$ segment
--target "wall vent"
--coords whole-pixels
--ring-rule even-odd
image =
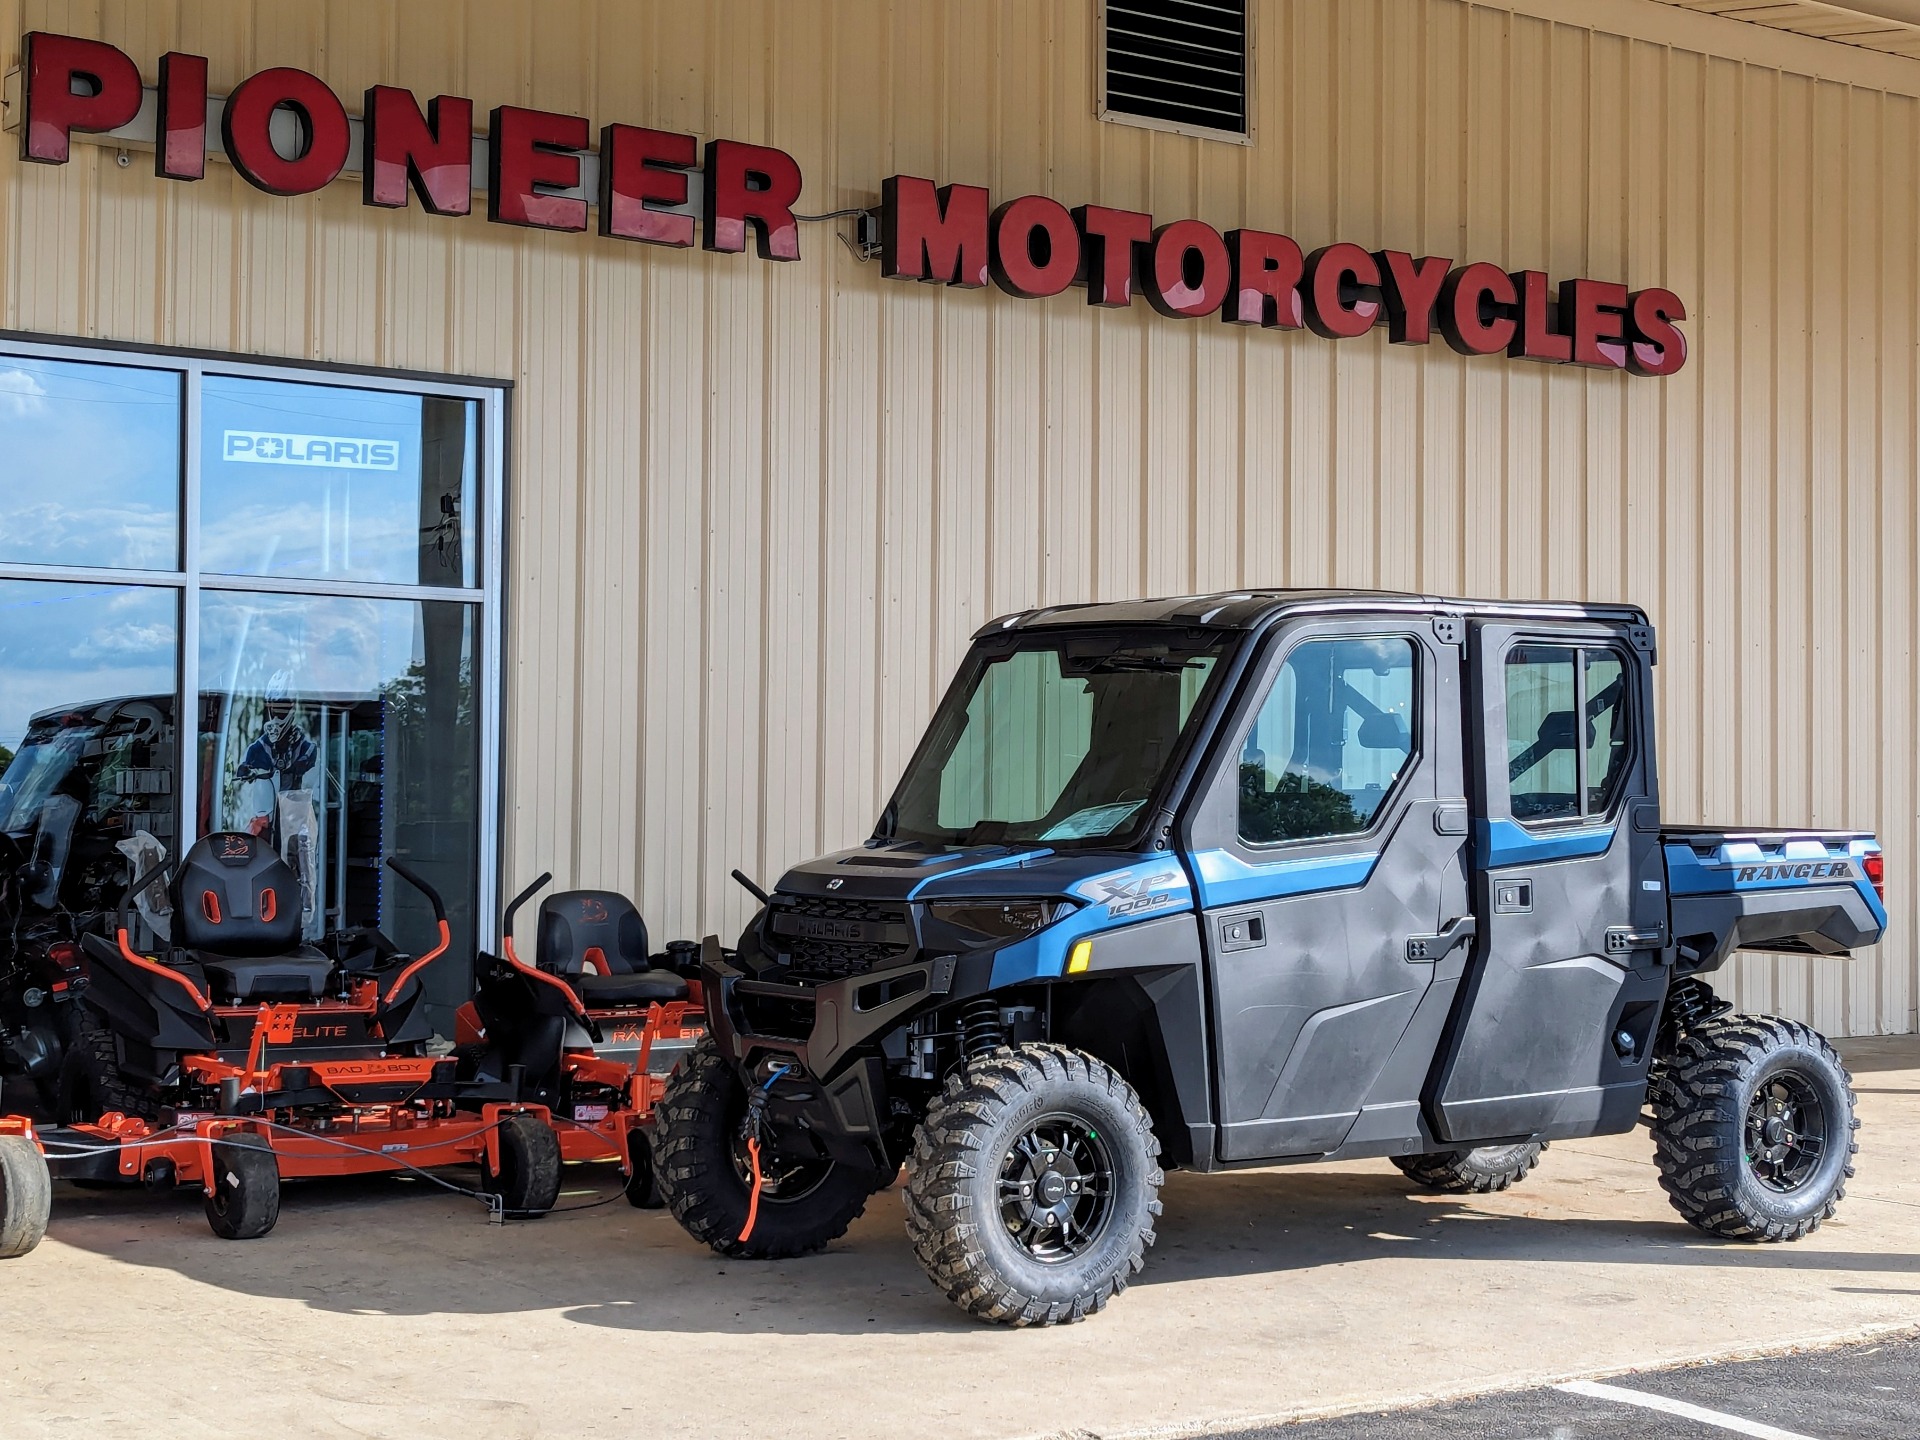
[[[1248,137],[1250,36],[1246,0],[1104,0],[1099,9],[1100,117],[1188,133],[1242,141]]]

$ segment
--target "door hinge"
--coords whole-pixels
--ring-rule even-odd
[[[1640,950],[1659,948],[1664,944],[1664,931],[1658,930],[1636,932],[1629,927],[1608,927],[1605,933],[1605,949],[1607,954],[1625,954]]]
[[[1442,959],[1477,933],[1477,918],[1471,914],[1458,917],[1436,934],[1412,936],[1408,938],[1406,958],[1409,963],[1431,963]]]
[[[1457,646],[1463,644],[1465,631],[1463,618],[1456,615],[1436,615],[1432,621],[1432,628],[1437,640],[1444,645]]]

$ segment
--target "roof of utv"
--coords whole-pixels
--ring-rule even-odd
[[[1623,604],[1457,599],[1404,592],[1343,589],[1270,589],[1126,601],[1048,606],[998,618],[976,632],[975,639],[1013,631],[1095,625],[1185,625],[1227,630],[1256,630],[1285,615],[1363,611],[1562,621],[1593,619],[1645,625],[1648,619],[1639,607]]]

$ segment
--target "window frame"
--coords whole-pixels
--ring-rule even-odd
[[[1398,812],[1401,801],[1426,757],[1426,704],[1425,693],[1427,656],[1421,638],[1411,631],[1395,628],[1378,631],[1308,630],[1292,637],[1272,663],[1226,758],[1232,784],[1233,838],[1247,852],[1264,855],[1292,847],[1321,847],[1376,838]],[[1248,741],[1256,728],[1288,662],[1299,650],[1310,644],[1399,639],[1409,647],[1412,658],[1410,733],[1410,749],[1391,787],[1387,789],[1367,828],[1329,835],[1293,837],[1276,840],[1249,840],[1240,827],[1239,767]]]
[[[1623,686],[1622,704],[1629,716],[1628,760],[1606,809],[1589,809],[1590,793],[1587,772],[1589,749],[1584,743],[1575,745],[1575,782],[1579,809],[1574,815],[1540,819],[1523,818],[1513,813],[1512,776],[1506,780],[1506,816],[1525,829],[1536,832],[1584,828],[1615,821],[1624,806],[1634,762],[1639,754],[1641,728],[1637,668],[1632,652],[1618,642],[1585,636],[1556,636],[1517,635],[1500,655],[1503,764],[1511,765],[1512,736],[1506,725],[1508,706],[1507,673],[1516,652],[1532,647],[1564,649],[1573,655],[1575,713],[1578,725],[1584,725],[1587,700],[1587,656],[1602,652],[1610,653],[1621,666]]]
[[[1109,80],[1108,71],[1109,42],[1107,0],[1098,0],[1095,7],[1094,64],[1094,114],[1099,121],[1244,146],[1256,143],[1255,101],[1257,74],[1257,21],[1259,6],[1251,0],[1245,2],[1244,87],[1244,132],[1166,120],[1111,108],[1108,103]]]
[[[449,601],[478,607],[481,667],[476,680],[478,775],[475,898],[475,937],[489,934],[489,916],[497,915],[502,805],[501,768],[504,742],[505,498],[510,484],[506,442],[511,382],[347,365],[251,358],[191,349],[77,341],[54,336],[0,330],[0,361],[13,357],[70,363],[177,372],[182,386],[180,503],[175,569],[141,569],[0,561],[0,579],[151,586],[173,590],[177,601],[177,724],[175,853],[182,854],[199,838],[199,749],[193,723],[200,692],[200,596],[205,591],[412,601]],[[203,572],[200,551],[202,381],[211,376],[425,395],[478,402],[480,411],[478,585],[444,586]]]

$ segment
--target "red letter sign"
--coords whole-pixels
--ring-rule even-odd
[[[364,103],[363,201],[366,205],[387,208],[405,208],[410,184],[428,213],[456,216],[470,213],[472,182],[472,101],[461,97],[440,96],[431,100],[424,117],[412,93],[403,89],[377,85],[367,90]]]
[[[161,58],[159,72],[155,171],[156,177],[187,181],[199,180],[204,176],[206,156],[207,60],[201,56],[171,52]]]
[[[228,98],[222,118],[223,143],[233,165],[250,184],[273,195],[288,196],[309,193],[323,188],[339,175],[348,157],[350,134],[346,111],[332,91],[319,78],[298,69],[279,67],[259,72],[241,83]],[[283,108],[291,112],[298,123],[300,137],[294,157],[281,156],[273,143],[269,129],[274,113]]]
[[[1341,243],[1317,249],[1307,260],[1308,284],[1307,325],[1324,338],[1353,338],[1366,333],[1376,323],[1382,308],[1378,295],[1382,277],[1373,256],[1355,244]]]
[[[1151,242],[1154,233],[1150,214],[1084,205],[1071,213],[1082,234],[1089,305],[1121,308],[1131,303],[1136,247]]]
[[[67,163],[71,132],[101,133],[127,124],[137,115],[143,95],[139,69],[125,53],[106,43],[34,31],[25,37],[24,80],[25,123],[21,127],[21,155],[24,160],[53,164]]]
[[[777,149],[717,139],[706,144],[706,206],[703,247],[712,252],[737,253],[744,251],[749,226],[755,232],[757,253],[764,259],[794,261],[800,258],[796,224],[792,211],[803,187],[800,169],[791,156]]]
[[[1061,293],[1074,281],[1080,265],[1080,235],[1067,209],[1048,197],[1030,195],[1002,204],[993,212],[990,269],[995,283],[1006,292],[1025,298],[1040,298]]]
[[[1427,257],[1415,262],[1408,252],[1381,251],[1375,257],[1383,272],[1383,296],[1388,313],[1389,335],[1391,343],[1426,344],[1430,342],[1434,307],[1447,277],[1451,259],[1439,257]]]
[[[1439,323],[1443,335],[1453,350],[1465,355],[1489,355],[1504,352],[1513,338],[1517,325],[1507,312],[1517,303],[1518,293],[1510,276],[1492,263],[1480,262],[1458,268],[1447,277],[1440,294]]]
[[[968,288],[982,288],[988,281],[988,252],[989,192],[983,187],[952,185],[936,189],[930,180],[898,174],[883,181],[881,218],[882,274],[886,278],[919,280]]]
[[[536,184],[556,189],[576,188],[580,183],[580,153],[589,144],[589,125],[585,118],[503,105],[490,112],[489,219],[502,223],[567,231],[585,230],[588,210],[586,199],[537,192]]]
[[[1198,220],[1182,220],[1159,227],[1154,236],[1151,264],[1145,276],[1146,297],[1156,311],[1170,317],[1200,318],[1220,310],[1230,292],[1232,265],[1224,239],[1210,226]]]
[[[692,215],[673,213],[655,207],[686,205],[689,191],[686,172],[697,163],[697,146],[694,136],[611,123],[603,128],[600,153],[600,234],[681,248],[693,246],[695,225]]]
[[[1574,364],[1604,368],[1624,368],[1626,363],[1625,326],[1629,298],[1626,286],[1583,278],[1563,282],[1560,292],[1560,329],[1571,338],[1571,357]]]
[[[1573,357],[1571,337],[1553,331],[1548,296],[1549,277],[1543,271],[1516,272],[1512,277],[1520,292],[1520,326],[1509,347],[1509,356],[1551,363],[1565,363]]]
[[[1221,316],[1230,323],[1297,329],[1305,323],[1299,286],[1304,272],[1304,259],[1298,244],[1287,236],[1247,229],[1229,231],[1225,238],[1232,259],[1231,294]]]
[[[1636,375],[1658,377],[1672,375],[1684,366],[1688,354],[1686,340],[1674,322],[1686,319],[1687,312],[1677,296],[1665,289],[1649,288],[1635,293],[1630,297],[1629,312],[1635,337],[1628,354],[1628,368]]]

